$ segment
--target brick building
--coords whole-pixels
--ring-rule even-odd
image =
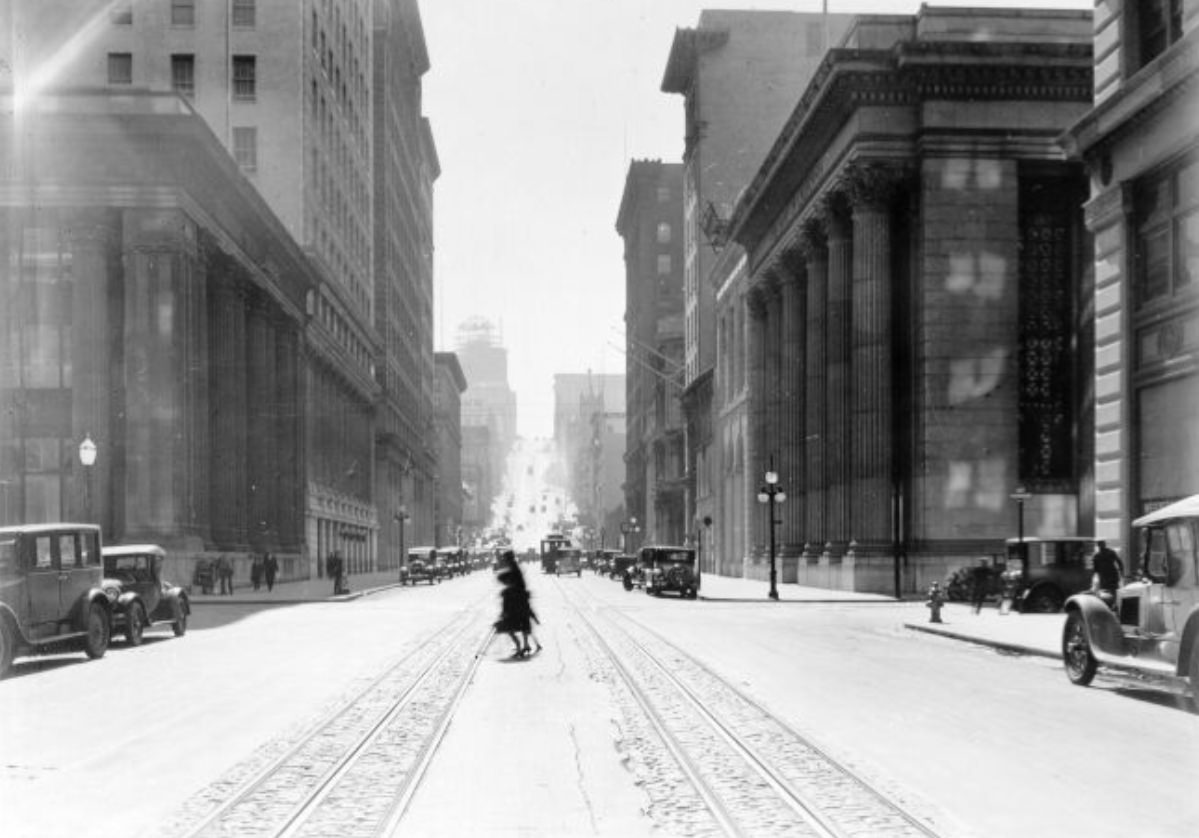
[[[747,253],[745,378],[749,392],[745,466],[755,486],[772,461],[788,496],[781,509],[782,579],[826,587],[884,592],[919,590],[954,566],[997,552],[1016,528],[1015,490],[1025,489],[1025,533],[1074,534],[1089,528],[1094,412],[1090,388],[1091,280],[1080,207],[1086,190],[1080,165],[1067,160],[1056,140],[1064,128],[1084,116],[1092,98],[1090,13],[924,7],[916,16],[862,16],[827,55],[735,209],[729,231]],[[765,576],[766,514],[759,508],[746,554],[746,575]]]

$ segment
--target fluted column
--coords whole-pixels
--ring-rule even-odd
[[[807,332],[805,346],[804,450],[805,462],[804,533],[806,540],[805,557],[810,560],[820,558],[827,540],[826,500],[827,476],[825,472],[827,439],[826,432],[826,317],[828,270],[828,256],[824,228],[817,218],[806,223],[801,243],[806,261]]]
[[[781,507],[782,555],[787,558],[797,557],[804,551],[804,520],[805,472],[803,456],[804,404],[802,396],[805,383],[804,342],[806,298],[805,294],[806,272],[800,253],[788,253],[783,260],[782,291],[781,379],[779,384],[781,437],[780,480],[787,494],[787,500]]]
[[[826,551],[831,558],[843,555],[851,533],[851,517],[850,498],[851,436],[849,428],[851,374],[850,370],[852,255],[851,228],[847,205],[843,195],[835,193],[827,200],[823,219],[827,233],[828,263],[826,354],[827,369],[826,390],[826,466],[828,477],[826,511]]]
[[[110,511],[113,498],[111,475],[117,450],[110,423],[110,395],[117,383],[109,379],[110,349],[109,269],[116,240],[113,220],[103,211],[80,211],[69,218],[68,236],[72,262],[72,324],[74,338],[72,342],[72,434],[75,447],[89,434],[97,446],[97,457],[89,478],[85,475],[79,484],[80,507],[76,518],[85,519],[85,510],[90,507],[90,522],[100,524],[106,537],[112,534]]]
[[[303,542],[303,523],[305,458],[303,424],[303,388],[301,370],[300,339],[297,327],[291,325],[280,330],[278,335],[279,405],[278,419],[279,459],[279,488],[276,506],[276,517],[279,522],[279,546],[284,552],[299,553]]]
[[[274,446],[278,444],[274,417],[276,400],[275,340],[268,300],[257,294],[251,294],[247,308],[246,331],[246,390],[245,399],[247,418],[247,501],[250,545],[257,551],[271,547],[276,526],[273,505],[279,489],[274,472]]]
[[[234,262],[214,255],[209,294],[210,405],[212,436],[212,454],[211,487],[212,533],[219,549],[243,549],[246,545],[246,452],[246,323],[243,294],[240,288]]]
[[[780,388],[781,370],[781,282],[777,274],[771,273],[762,285],[766,307],[766,342],[764,362],[766,372],[765,395],[767,410],[764,443],[757,469],[759,479],[772,464],[777,472],[779,467],[781,394]]]
[[[745,512],[747,547],[754,553],[759,552],[763,543],[758,529],[748,524],[754,520],[757,490],[763,474],[758,464],[764,459],[763,453],[766,447],[765,432],[765,389],[766,383],[765,366],[767,302],[762,291],[754,289],[746,295],[748,338],[748,350],[746,359],[748,390],[748,428],[744,469],[745,489],[744,495],[746,506]]]
[[[853,477],[852,500],[854,513],[852,537],[858,553],[886,554],[891,543],[892,481],[892,303],[890,207],[896,181],[893,173],[871,166],[855,168],[847,182],[852,203],[853,243],[853,263],[852,430]]]

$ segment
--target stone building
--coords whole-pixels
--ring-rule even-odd
[[[683,96],[685,116],[682,241],[684,313],[683,399],[686,469],[684,528],[693,537],[704,520],[716,517],[716,497],[712,487],[716,461],[723,456],[713,429],[712,377],[716,350],[714,315],[716,288],[711,269],[718,255],[711,238],[720,235],[741,192],[753,177],[808,80],[819,65],[829,39],[838,37],[850,20],[849,16],[786,12],[704,10],[696,27],[676,30],[661,85],[662,91]]]
[[[468,490],[472,496],[472,526],[480,528],[490,524],[492,503],[502,488],[509,453],[516,438],[517,403],[508,378],[508,352],[495,325],[485,318],[475,317],[463,322],[458,328],[456,350],[468,387],[462,401],[463,440],[466,447],[463,460]]]
[[[98,522],[109,542],[160,542],[172,552],[171,578],[190,583],[193,561],[207,553],[270,550],[278,555],[284,577],[306,574],[304,500],[311,436],[338,433],[350,416],[308,414],[304,355],[325,329],[308,315],[320,277],[313,264],[201,119],[173,94],[91,92],[43,94],[16,107],[11,92],[0,95],[0,158],[8,162],[0,178],[0,406],[0,466],[3,522],[82,520]],[[75,452],[86,437],[97,445],[96,463],[84,470]]]
[[[687,531],[685,501],[686,472],[681,398],[683,383],[683,165],[655,160],[633,160],[629,167],[615,228],[623,240],[625,269],[626,439],[624,492],[626,516],[639,519],[646,543],[679,544]]]
[[[747,495],[773,463],[788,496],[781,510],[782,579],[826,587],[884,592],[921,590],[949,568],[1001,553],[1003,540],[1016,534],[1018,488],[1032,494],[1024,509],[1026,534],[1074,534],[1089,529],[1094,411],[1090,380],[1091,273],[1082,254],[1087,242],[1080,209],[1086,188],[1080,166],[1067,160],[1056,138],[1083,115],[1091,101],[1091,14],[1079,12],[924,7],[916,16],[862,16],[823,61],[736,207],[728,229],[747,254]],[[745,550],[747,575],[765,576],[766,513],[759,509]]]
[[[1128,547],[1130,520],[1170,501],[1199,492],[1199,88],[1199,1],[1169,0],[1165,2],[1097,2],[1094,21],[1094,106],[1063,137],[1066,147],[1085,162],[1090,178],[1090,199],[1085,208],[1086,225],[1094,242],[1094,289],[1086,304],[1094,311],[1095,375],[1083,384],[1095,395],[1094,483],[1096,535]]]
[[[462,469],[461,394],[466,390],[467,384],[456,355],[449,352],[436,352],[435,359],[437,374],[434,404],[438,448],[437,452],[438,478],[434,509],[434,546],[460,544],[463,531],[463,492]]]
[[[566,490],[576,509],[580,526],[598,534],[610,512],[623,505],[623,463],[626,446],[626,389],[623,375],[558,373],[554,375],[554,439],[556,462],[549,476]]]

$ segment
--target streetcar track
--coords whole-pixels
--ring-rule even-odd
[[[468,633],[483,626],[478,608],[468,607],[419,640],[413,648],[352,694],[341,699],[286,746],[178,834],[192,838],[214,835],[247,835],[298,836],[329,803],[380,739],[399,726],[395,724],[438,676],[450,671]],[[370,835],[387,835],[406,808],[445,733],[451,717],[479,665],[479,659],[491,641],[493,631],[488,627],[485,640],[477,647],[462,673],[451,673],[454,684],[453,700],[447,703],[425,696],[426,703],[442,708],[432,735],[421,743],[416,775],[408,774],[401,785],[407,790],[403,799],[395,798]],[[277,808],[281,798],[286,812],[280,815],[269,810]],[[379,695],[391,688],[396,691],[382,700]],[[371,700],[384,703],[382,707],[370,708]]]
[[[633,673],[597,626],[601,622],[615,629],[626,644],[647,663],[661,680],[671,685],[697,719],[706,724],[746,766],[774,791],[814,834],[828,838],[862,838],[878,834],[938,837],[938,833],[905,807],[717,675],[712,670],[633,617],[605,608],[602,613],[594,599],[584,605],[563,590],[563,595],[599,642],[641,707],[650,719],[661,718],[645,688],[633,682]],[[695,687],[687,683],[682,673],[689,669],[699,672],[709,688],[723,692],[725,701],[739,704],[740,726],[711,708]],[[829,810],[817,800],[823,793],[813,787],[821,784],[838,786],[843,802]],[[727,811],[721,803],[712,814],[728,835],[744,834],[741,825],[727,822]],[[670,660],[666,660],[620,621],[650,635],[655,646],[667,650]],[[683,746],[677,739],[666,747],[680,764],[691,762],[692,757],[676,753]],[[803,757],[798,771],[779,757],[789,749]],[[750,725],[766,722],[771,729],[770,735],[741,732]],[[713,790],[696,790],[707,806],[719,794]],[[706,782],[692,768],[683,768],[693,785]],[[661,722],[654,723],[655,732],[667,742]]]

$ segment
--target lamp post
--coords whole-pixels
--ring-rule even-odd
[[[85,439],[80,443],[78,452],[80,461],[85,471],[85,513],[88,523],[92,523],[93,468],[97,457],[97,447],[89,434],[85,434]]]
[[[1024,504],[1032,495],[1022,483],[1011,493],[1010,498],[1017,502],[1018,547],[1021,564],[1022,579],[1027,582],[1028,570],[1028,560],[1024,540]]]
[[[621,523],[620,528],[622,536],[622,552],[628,555],[628,537],[630,533],[640,533],[640,527],[637,518],[634,516],[627,521]]]
[[[765,484],[758,490],[757,499],[760,503],[766,504],[769,517],[770,582],[769,598],[778,601],[777,582],[775,527],[779,522],[775,515],[776,505],[785,501],[786,497],[785,491],[778,481],[778,475],[773,469],[773,460],[770,469],[765,474]]]
[[[407,557],[405,547],[405,523],[409,517],[405,504],[401,504],[395,516],[399,526],[399,543],[400,559],[399,564],[401,581],[406,577]]]

